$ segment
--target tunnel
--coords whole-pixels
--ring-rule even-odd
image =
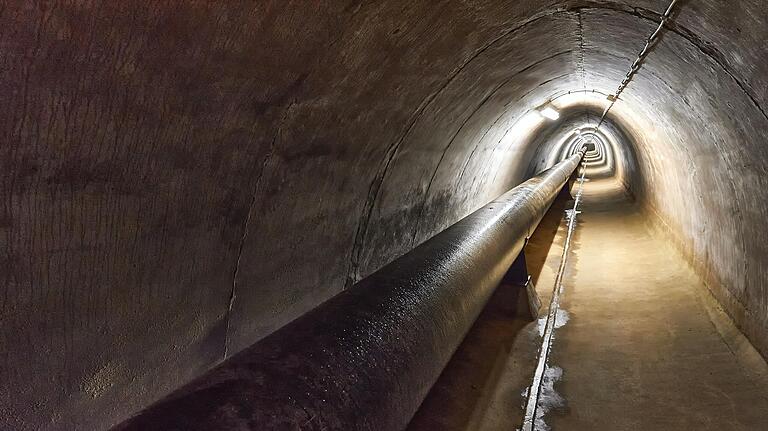
[[[561,429],[762,429],[768,421],[765,357],[768,353],[768,232],[768,113],[768,12],[763,1],[670,0],[468,0],[134,1],[122,2],[10,0],[0,7],[2,209],[0,219],[3,292],[0,296],[0,430],[205,429]],[[328,309],[364,287],[373,295],[389,269],[423,271],[418,262],[453,232],[474,247],[476,227],[508,222],[505,213],[481,220],[483,211],[512,211],[518,196],[541,201],[513,253],[496,237],[475,254],[443,270],[458,277],[446,307],[418,308],[435,296],[417,295],[379,323],[384,329],[438,325],[431,338],[367,340],[390,356],[365,355],[365,370],[387,371],[387,387],[366,386],[370,399],[310,397],[309,401],[269,401],[278,409],[271,422],[258,422],[261,407],[241,407],[261,397],[220,376],[250,349],[304,348],[285,331],[302,326],[314,344],[339,341],[314,332],[321,322],[341,329],[356,307]],[[298,361],[290,378],[331,393],[341,377],[317,371],[325,365],[288,355],[281,362]],[[540,301],[503,298],[509,264],[524,255],[532,276],[517,293]],[[190,417],[209,408],[219,421],[179,428],[158,419],[172,406]],[[513,331],[495,320],[497,309],[517,305],[531,315]],[[534,399],[535,423],[520,423],[534,391],[555,404],[545,409]],[[536,194],[545,184],[549,194],[565,180],[566,186],[553,202]],[[486,273],[473,274],[476,261],[500,258]],[[488,368],[482,384],[468,383],[467,372]],[[178,394],[210,390],[203,403]],[[242,404],[213,408],[220,399],[237,396]],[[449,278],[438,271],[427,277],[436,287]],[[482,282],[484,294],[475,297],[463,290]],[[426,317],[407,322],[397,316],[424,311]],[[217,387],[197,384],[217,372]],[[364,380],[364,371],[347,368],[347,375]],[[406,366],[410,354],[424,369]],[[564,323],[555,305],[571,313]],[[308,370],[324,379],[308,382]]]

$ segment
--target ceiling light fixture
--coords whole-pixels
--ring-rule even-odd
[[[559,119],[560,115],[560,114],[555,108],[550,105],[547,105],[543,107],[538,109],[539,114],[544,117],[553,121]]]

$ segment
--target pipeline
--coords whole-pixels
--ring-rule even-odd
[[[516,187],[325,303],[236,355],[114,429],[126,431],[177,430],[258,430],[273,429],[398,431],[404,429],[439,376],[497,286],[560,191],[567,183],[584,155],[583,150]]]

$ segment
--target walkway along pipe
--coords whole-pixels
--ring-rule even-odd
[[[524,245],[584,156],[579,152],[539,175],[523,183],[338,295],[213,369],[115,428],[119,430],[376,430],[399,431],[405,428]]]

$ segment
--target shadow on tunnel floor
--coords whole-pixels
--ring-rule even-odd
[[[502,284],[498,288],[443,372],[407,428],[410,431],[457,430],[472,430],[477,428],[474,424],[489,411],[498,384],[501,380],[510,355],[522,330],[533,321],[527,310],[518,313],[520,295],[525,296],[525,291],[516,285]],[[516,415],[516,411],[511,411],[507,414]],[[533,364],[535,358],[531,358],[530,363]],[[527,364],[519,364],[525,368]]]
[[[539,225],[526,246],[525,251],[529,274],[531,277],[534,285],[538,285],[541,273],[555,239],[555,237],[564,218],[565,209],[573,205],[573,200],[571,196],[565,192],[561,192],[541,221]]]
[[[537,345],[540,341],[534,319],[528,309],[525,288],[509,283],[505,277],[468,333],[408,426],[407,431],[426,431],[443,430],[447,431],[491,429],[517,429],[522,423],[522,404],[525,400],[522,390],[528,387],[536,362]],[[561,193],[541,222],[525,249],[528,271],[534,283],[538,282],[559,227],[563,220],[564,209],[573,202],[571,196],[566,193]]]

